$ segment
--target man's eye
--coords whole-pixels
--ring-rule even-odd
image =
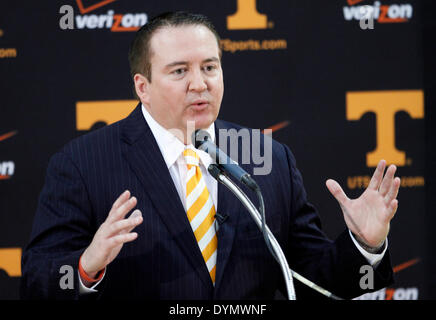
[[[210,72],[215,70],[216,68],[216,66],[212,65],[206,65],[208,66],[204,66],[206,67],[204,68],[206,72]]]
[[[183,69],[179,68],[181,69],[177,69],[171,72],[174,74],[177,75],[183,75],[186,71],[187,70]]]

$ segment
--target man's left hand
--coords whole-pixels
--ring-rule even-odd
[[[345,221],[347,226],[350,230],[358,239],[369,247],[374,248],[380,247],[386,239],[389,231],[390,222],[397,210],[398,206],[398,200],[396,199],[401,182],[399,177],[394,177],[396,170],[396,165],[390,165],[383,178],[383,175],[386,165],[386,160],[380,160],[367,188],[359,198],[353,200],[348,198],[338,183],[332,179],[326,180],[326,186],[339,203],[343,212]]]

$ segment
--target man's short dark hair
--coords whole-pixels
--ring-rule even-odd
[[[166,12],[154,17],[138,30],[131,44],[128,57],[130,66],[130,72],[132,79],[138,73],[143,75],[151,82],[152,77],[151,70],[151,61],[150,40],[155,32],[159,29],[165,27],[174,27],[194,25],[201,25],[207,27],[216,37],[218,48],[220,48],[220,38],[215,28],[210,20],[206,16],[182,11],[176,12]],[[135,89],[134,91],[136,97],[137,97]]]

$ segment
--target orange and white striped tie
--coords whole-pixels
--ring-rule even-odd
[[[187,215],[210,275],[213,283],[215,283],[217,248],[217,239],[215,227],[215,209],[212,198],[208,190],[199,165],[199,156],[191,149],[185,149],[183,154],[187,164],[188,168],[186,183],[186,205]]]

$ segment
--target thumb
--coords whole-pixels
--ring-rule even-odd
[[[332,194],[342,207],[343,206],[344,206],[347,201],[349,200],[348,198],[341,187],[336,181],[332,179],[328,179],[326,182],[326,185],[331,194]]]

